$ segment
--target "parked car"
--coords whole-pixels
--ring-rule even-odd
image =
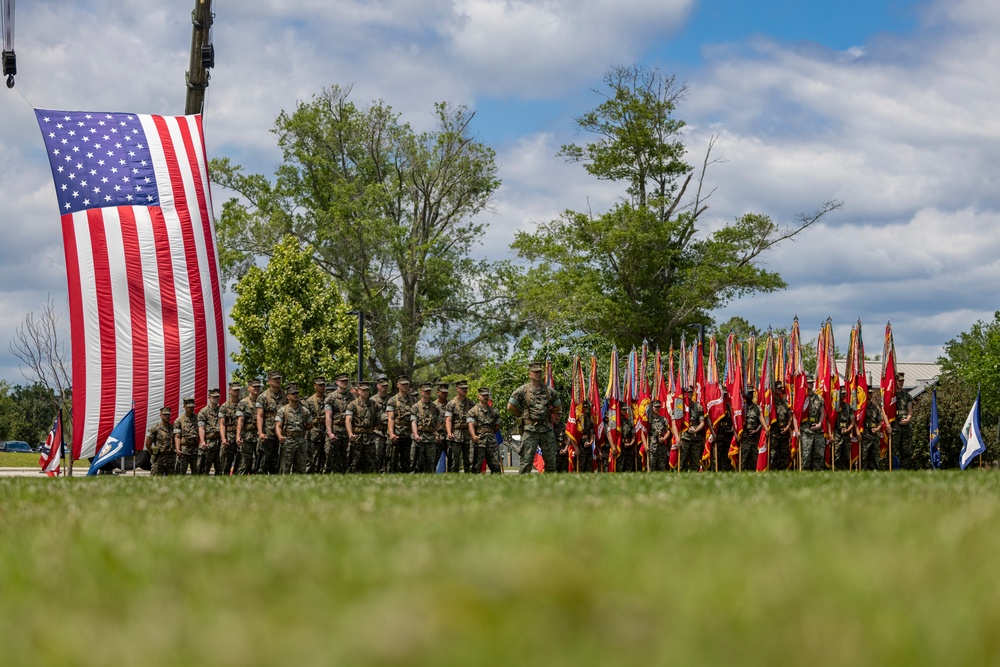
[[[26,441],[18,441],[7,441],[0,443],[0,451],[16,453],[35,453],[35,451]]]

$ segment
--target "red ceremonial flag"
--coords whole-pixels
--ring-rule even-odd
[[[135,442],[141,446],[146,428],[158,419],[160,406],[169,406],[176,415],[183,395],[194,395],[197,409],[207,402],[209,388],[226,386],[224,324],[218,256],[201,116],[158,116],[137,114],[72,112],[35,109],[53,174],[60,211],[67,268],[72,348],[73,412],[73,459],[94,457],[121,418],[135,406]]]
[[[726,366],[724,376],[724,384],[729,395],[733,417],[733,437],[729,445],[728,456],[734,469],[738,469],[739,465],[740,444],[745,426],[743,373],[741,353],[743,347],[736,341],[734,333],[730,333],[727,339],[726,354]]]
[[[606,438],[609,445],[608,462],[608,472],[616,472],[616,460],[621,450],[621,433],[620,429],[621,417],[621,390],[619,384],[619,374],[617,348],[613,348],[611,357],[608,386],[605,396],[605,416],[607,417]]]
[[[40,451],[39,465],[49,478],[59,475],[63,446],[63,434],[60,408],[54,421],[53,425],[48,434],[45,442]]]
[[[773,367],[774,346],[772,337],[769,331],[765,346],[757,392],[758,393],[762,427],[758,444],[757,472],[767,471],[769,467],[769,446],[768,435],[772,424],[776,422],[775,405],[773,391],[774,378]]]
[[[589,384],[589,397],[592,423],[594,430],[594,445],[595,449],[603,444],[604,440],[605,432],[604,426],[602,420],[602,403],[599,391],[597,371],[597,357],[592,355],[591,362],[591,368]],[[597,464],[597,452],[593,451],[594,455],[595,467]]]
[[[583,405],[585,398],[585,386],[583,372],[579,356],[574,356],[573,363],[570,407],[565,429],[569,460],[569,472],[577,471],[576,467],[577,455],[582,442],[583,410]]]
[[[896,358],[891,323],[887,322],[885,336],[883,354],[883,371],[880,386],[883,402],[883,408],[890,423],[894,422],[897,415],[896,396],[898,388],[896,381]]]
[[[725,414],[725,407],[722,394],[722,388],[719,381],[717,358],[717,342],[714,334],[710,337],[709,356],[707,371],[704,375],[705,379],[704,390],[704,406],[706,416],[714,429]],[[711,453],[712,444],[706,439],[702,457],[702,462],[711,460]],[[730,443],[718,443],[719,447]]]
[[[667,411],[666,417],[679,433],[683,431],[684,425],[685,408],[683,395],[681,389],[681,384],[678,380],[674,370],[674,350],[672,344],[668,353],[667,392],[667,402],[660,406]],[[671,432],[671,448],[669,454],[669,465],[671,469],[677,469],[679,461],[679,442],[674,441]],[[681,418],[675,419],[673,414],[680,414]]]

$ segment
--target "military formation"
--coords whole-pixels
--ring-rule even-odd
[[[239,383],[230,383],[228,400],[220,405],[220,391],[210,390],[208,404],[195,415],[193,396],[183,399],[183,413],[172,422],[169,407],[161,408],[160,420],[148,430],[145,444],[151,454],[153,475],[194,474],[416,473],[437,471],[443,462],[447,472],[502,474],[500,415],[488,387],[479,387],[477,401],[470,399],[468,381],[455,382],[455,396],[449,400],[450,383],[421,383],[415,396],[408,376],[396,378],[396,392],[390,396],[388,379],[366,382],[350,383],[347,373],[338,375],[332,388],[322,376],[314,380],[313,393],[302,400],[297,383],[283,386],[281,373],[271,372],[264,392],[260,380],[251,380],[244,389]],[[912,397],[902,389],[904,374],[897,374],[896,418],[891,423],[882,407],[879,389],[872,387],[863,420],[857,419],[843,389],[831,425],[823,398],[813,391],[810,377],[800,420],[790,410],[782,381],[773,383],[774,415],[765,421],[751,389],[742,398],[743,431],[734,435],[733,406],[724,390],[721,415],[713,421],[687,385],[668,407],[651,400],[644,419],[622,404],[616,450],[601,432],[607,429],[607,416],[596,429],[588,401],[579,412],[579,442],[568,442],[559,394],[543,381],[543,364],[529,364],[529,381],[512,392],[505,408],[517,418],[520,437],[516,447],[522,475],[536,468],[554,472],[723,471],[756,471],[763,452],[769,470],[878,469],[886,465],[879,442],[890,440],[900,468],[916,469],[910,424],[913,412]]]

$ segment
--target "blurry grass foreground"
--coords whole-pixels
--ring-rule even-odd
[[[986,665],[1000,661],[998,562],[1000,551],[1000,477],[990,471],[960,473],[699,475],[366,476],[207,478],[0,479],[0,616],[0,649],[4,665],[120,665],[137,658],[142,665],[498,665],[803,664],[816,665]]]

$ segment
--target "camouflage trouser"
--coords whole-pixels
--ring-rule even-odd
[[[387,471],[391,473],[409,472],[410,468],[410,460],[411,438],[408,436],[398,436],[395,442],[387,441],[387,452],[386,456],[387,460]]]
[[[198,465],[199,449],[198,445],[182,445],[180,454],[176,456],[175,474],[182,475],[186,474],[190,467],[191,474],[198,474]]]
[[[774,471],[784,471],[788,470],[791,462],[790,455],[790,444],[788,436],[770,436],[770,443],[769,441],[770,453],[769,470]]]
[[[654,443],[651,447],[649,458],[650,471],[667,471],[669,467],[669,457],[670,445],[661,443]]]
[[[199,465],[199,474],[208,475],[210,470],[214,470],[216,475],[223,475],[220,441],[209,441],[209,448],[200,450]]]
[[[448,441],[448,472],[458,472],[462,470],[467,473],[472,472],[472,458],[471,443],[468,438],[461,440],[454,440]]]
[[[300,435],[288,435],[282,444],[281,449],[281,474],[302,474],[306,473],[308,456],[306,440],[304,436]]]
[[[577,457],[577,472],[593,472],[593,452],[589,443],[584,443],[578,448]]]
[[[376,460],[375,439],[373,434],[369,433],[355,433],[356,439],[349,444],[349,472],[354,473],[371,473],[376,472]]]
[[[488,437],[473,447],[473,474],[481,473],[484,460],[492,474],[503,474],[500,452],[500,448],[492,438]]]
[[[255,467],[257,444],[257,438],[255,434],[253,437],[245,436],[242,444],[238,446],[239,459],[238,468],[238,474],[243,475],[250,475],[256,472]]]
[[[727,471],[732,471],[735,469],[729,455],[730,448],[733,438],[733,432],[720,432],[716,434],[716,439],[712,446],[712,454],[717,460],[717,467],[720,472]]]
[[[151,475],[158,476],[165,476],[174,474],[176,463],[176,455],[172,449],[168,452],[152,455],[151,460]]]
[[[826,441],[822,431],[813,431],[806,427],[801,432],[800,442],[802,457],[802,470],[820,471],[824,470],[825,464],[825,453]]]
[[[263,440],[259,440],[256,452],[256,461],[255,474],[278,474],[280,461],[278,457],[279,451],[278,441],[276,435],[270,435]]]
[[[222,475],[228,475],[234,474],[238,459],[238,450],[236,445],[232,440],[228,440],[226,444],[221,446],[220,453],[222,464]]]
[[[880,466],[880,456],[879,437],[878,433],[872,434],[867,432],[862,435],[861,442],[861,466],[862,470],[878,470]]]
[[[912,436],[912,432],[910,426],[902,426],[897,424],[893,425],[891,436],[891,440],[893,456],[899,460],[900,468],[910,470],[917,469],[916,461],[913,455]]]
[[[759,433],[752,435],[744,436],[741,441],[740,450],[740,456],[742,471],[747,472],[755,472],[757,463],[759,440]]]
[[[616,465],[616,472],[635,472],[640,470],[640,461],[637,443],[630,446],[623,446]]]
[[[680,440],[679,465],[681,471],[699,471],[701,457],[704,449],[704,442],[702,438],[696,436],[692,438],[682,435]]]
[[[322,473],[323,471],[325,460],[324,436],[322,433],[307,440],[307,465],[306,472],[312,474]]]
[[[551,428],[541,431],[527,431],[523,433],[519,449],[520,464],[519,469],[519,474],[528,474],[532,470],[536,452],[540,447],[544,464],[545,471],[552,471],[556,469],[556,461],[557,447],[555,437]]]
[[[388,472],[388,458],[387,437],[379,433],[374,433],[376,467],[375,470],[380,473]]]
[[[850,436],[836,435],[834,441],[833,462],[835,471],[848,471],[850,463],[850,455],[851,443]]]
[[[438,450],[438,444],[434,433],[423,435],[419,440],[411,442],[411,471],[419,473],[434,473],[436,468],[437,462],[436,457]]]
[[[324,473],[337,473],[342,474],[347,472],[348,468],[348,436],[346,430],[333,430],[336,439],[327,439],[325,443],[325,458]]]

